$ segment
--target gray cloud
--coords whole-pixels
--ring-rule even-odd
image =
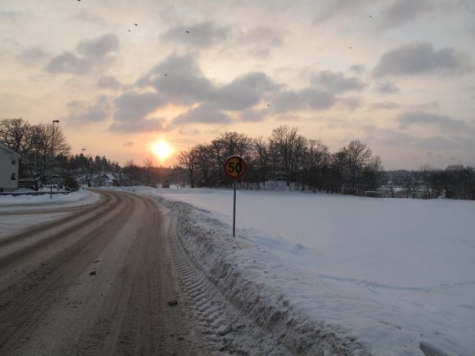
[[[302,109],[305,105],[304,99],[302,93],[295,91],[286,91],[279,93],[273,98],[271,106],[272,112],[283,113],[290,111]]]
[[[166,131],[165,122],[164,118],[149,118],[148,116],[156,110],[166,104],[166,102],[163,97],[156,93],[152,92],[141,93],[133,92],[127,92],[114,100],[114,104],[117,109],[113,116],[113,122],[107,130],[115,132],[137,132]]]
[[[92,105],[84,101],[72,101],[67,104],[68,109],[70,110],[70,114],[66,119],[69,124],[77,125],[102,122],[109,118],[109,110],[110,108],[106,97],[98,97]]]
[[[164,40],[175,43],[180,43],[184,44],[188,47],[202,49],[213,45],[221,41],[225,40],[229,32],[228,28],[216,26],[213,22],[208,21],[189,26],[181,25],[171,29],[161,38]]]
[[[125,88],[125,86],[118,81],[115,77],[109,76],[101,76],[98,80],[97,82],[97,86],[101,88],[111,89],[113,90],[117,90]]]
[[[401,108],[402,106],[399,104],[392,102],[382,102],[378,103],[374,103],[370,105],[371,109],[380,110],[396,110]]]
[[[231,121],[228,111],[237,111],[236,118],[243,121],[259,121],[271,114],[276,114],[280,115],[299,110],[325,110],[334,106],[337,101],[334,93],[363,89],[366,85],[356,77],[347,77],[343,74],[328,71],[319,73],[312,78],[312,86],[296,90],[283,90],[284,86],[271,80],[266,74],[259,72],[250,72],[238,77],[226,84],[216,85],[204,76],[197,64],[197,57],[193,54],[181,55],[173,54],[158,64],[136,81],[136,85],[143,88],[153,88],[163,100],[175,105],[185,105],[195,107],[174,119],[172,124],[177,125],[188,123],[221,123],[225,124]],[[358,97],[341,98],[340,103],[351,110],[361,107],[362,103]],[[110,78],[103,78],[104,85],[109,84]]]
[[[265,59],[269,57],[270,56],[272,52],[270,48],[269,47],[261,46],[254,46],[249,50],[249,54],[254,57],[261,59]]]
[[[261,45],[268,47],[280,47],[283,43],[284,33],[278,29],[266,26],[259,26],[249,29],[242,37],[240,42],[244,44],[253,43]]]
[[[270,108],[266,108],[268,109],[249,109],[243,110],[239,112],[239,121],[246,122],[258,122],[262,121],[265,116],[269,114],[270,110]]]
[[[299,110],[309,108],[316,110],[322,110],[330,108],[335,104],[336,100],[333,94],[327,91],[324,91],[311,88],[307,88],[299,91],[284,91],[279,93],[273,98],[271,106],[272,111],[280,114],[295,110]]]
[[[173,54],[160,63],[143,76],[137,81],[137,85],[142,86],[152,86],[169,100],[172,104],[190,105],[205,100],[213,92],[213,87],[210,81],[204,77],[197,64],[196,57],[192,54],[181,56]]]
[[[412,108],[420,110],[429,110],[438,109],[439,107],[439,103],[437,102],[427,102],[425,103],[421,103],[416,105],[412,105]]]
[[[49,54],[42,49],[38,47],[32,47],[34,48],[29,48],[22,51],[17,57],[17,59],[21,62],[26,65],[32,65],[42,61],[48,58]]]
[[[354,90],[359,90],[363,89],[367,85],[355,77],[347,77],[341,72],[336,73],[329,71],[323,71],[317,75],[312,78],[312,83],[319,85],[328,90],[334,93],[337,93]]]
[[[355,9],[359,10],[364,7],[364,5],[373,1],[374,0],[354,0],[350,1],[346,0],[333,0],[325,3],[325,4],[322,8],[318,9],[318,13],[314,21],[315,24],[323,23],[329,20],[338,15],[343,14],[354,13]]]
[[[85,11],[82,11],[78,13],[78,14],[74,16],[74,19],[80,22],[84,22],[91,23],[97,25],[103,26],[107,25],[103,18],[100,17],[96,15]]]
[[[95,70],[106,68],[114,60],[114,56],[118,50],[119,44],[117,36],[111,34],[107,34],[92,40],[86,40],[82,41],[77,45],[76,49],[79,55],[77,55],[71,52],[65,52],[52,58],[45,69],[52,73],[70,73],[78,75],[86,75]]]
[[[317,110],[322,110],[327,109],[331,107],[335,104],[335,98],[333,94],[329,92],[312,89],[306,89],[302,91],[304,100],[306,101],[310,108]]]
[[[456,120],[446,116],[429,113],[424,112],[415,110],[416,111],[407,111],[401,114],[396,118],[399,123],[399,128],[403,129],[405,130],[414,125],[418,125],[426,127],[432,127],[440,131],[445,133],[454,132],[473,132],[473,128],[469,127],[464,121],[460,120]]]
[[[451,48],[446,48],[438,50],[434,50],[433,45],[428,43],[411,43],[392,50],[384,54],[373,71],[374,77],[383,77],[388,75],[397,76],[422,75],[431,73],[444,74],[460,74],[470,69],[469,60],[466,54],[458,52]]]
[[[378,93],[385,94],[392,94],[397,93],[400,91],[398,87],[396,86],[391,82],[381,82],[376,85],[375,89]]]
[[[92,40],[85,40],[80,42],[77,47],[77,51],[81,54],[88,58],[89,57],[98,58],[104,57],[110,54],[118,51],[119,46],[119,42],[117,36],[113,34],[107,34]]]
[[[351,65],[350,70],[358,74],[364,73],[365,71],[366,70],[364,65],[360,64],[356,64],[352,66]]]
[[[423,149],[424,150],[430,150],[443,153],[455,150],[461,152],[459,158],[469,159],[472,154],[475,150],[475,142],[472,137],[468,137],[460,135],[447,136],[445,135],[429,135],[425,137],[421,137],[420,135],[414,135],[409,132],[403,132],[396,130],[380,130],[376,138],[381,144],[393,146],[399,148],[404,147],[413,150]]]
[[[143,119],[149,114],[153,112],[158,108],[166,104],[166,100],[159,94],[152,92],[141,93],[133,92],[126,92],[114,100],[114,103],[117,110],[114,114],[114,121],[121,122],[132,122]]]
[[[191,54],[180,56],[173,54],[155,67],[137,81],[137,85],[142,87],[151,86],[154,88],[170,102],[179,105],[191,105],[199,103],[208,103],[217,109],[237,111],[249,108],[258,103],[267,95],[277,90],[278,86],[269,79],[265,74],[258,72],[253,72],[245,74],[235,79],[231,83],[218,86],[214,84],[206,78],[203,75],[197,64],[196,57]]]
[[[415,19],[422,14],[428,13],[432,11],[434,7],[432,2],[427,0],[395,0],[392,4],[383,11],[380,16],[381,20],[380,27],[394,27],[399,26],[403,24],[411,22]]]
[[[26,14],[22,12],[18,11],[0,11],[0,20],[4,21],[8,21],[13,23],[26,17]]]
[[[164,125],[165,120],[160,118],[151,118],[149,119],[138,119],[134,121],[130,121],[114,122],[109,126],[108,130],[112,132],[137,133],[142,132],[165,132],[168,130]]]
[[[345,98],[342,98],[338,99],[338,102],[345,107],[352,111],[362,107],[363,105],[361,98],[355,97],[349,97]]]
[[[173,124],[176,125],[195,123],[208,124],[227,124],[231,122],[230,117],[221,111],[217,109],[212,105],[208,104],[203,104],[199,106],[188,111],[187,113],[180,115],[174,119]]]
[[[238,41],[238,45],[249,47],[249,53],[253,56],[262,59],[268,58],[271,54],[273,49],[282,46],[284,42],[285,32],[276,28],[265,26],[258,26],[250,29],[246,32],[240,35]]]
[[[107,130],[117,132],[133,132],[156,131],[166,131],[165,122],[164,118],[149,118],[148,116],[156,110],[166,104],[165,99],[159,94],[152,92],[141,93],[133,92],[127,92],[114,100],[114,104],[117,109],[113,116],[113,122]]]
[[[126,141],[128,142],[124,142],[122,145],[122,147],[129,147],[134,146],[134,142],[130,141]]]
[[[272,83],[270,79],[263,73],[253,72],[238,78],[229,84],[218,88],[214,88],[213,93],[210,98],[217,107],[227,110],[241,110],[246,109],[260,102],[265,93],[276,91],[276,85]]]
[[[58,55],[52,58],[46,67],[46,70],[52,73],[70,73],[74,74],[79,75],[87,74],[89,72],[91,65],[89,60],[79,57],[70,52],[65,52],[60,55]]]

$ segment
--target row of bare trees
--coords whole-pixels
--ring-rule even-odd
[[[168,176],[164,172],[170,170],[154,167],[152,158],[145,159],[143,166],[137,165],[131,160],[127,161],[123,167],[103,156],[97,156],[93,157],[84,153],[74,155],[70,155],[70,147],[62,130],[57,121],[53,121],[49,124],[42,124],[33,125],[21,118],[0,119],[0,143],[18,153],[22,156],[19,177],[29,186],[39,189],[42,185],[51,181],[62,182],[73,188],[78,183],[90,186],[100,184],[101,178],[106,174],[110,177],[114,176],[114,183],[122,185],[141,185],[156,186],[161,180],[166,181]]]
[[[394,185],[404,188],[403,193],[407,193],[411,194],[416,192],[423,193],[425,198],[437,198],[442,196],[453,199],[475,200],[475,168],[470,166],[458,165],[449,165],[445,169],[441,169],[427,165],[422,165],[418,171],[401,171],[391,172],[392,177],[391,180]]]
[[[383,168],[379,156],[373,156],[372,151],[363,143],[357,140],[353,141],[335,153],[331,153],[328,147],[319,140],[309,140],[298,132],[298,128],[282,125],[272,131],[271,137],[267,138],[259,137],[254,139],[242,134],[234,132],[225,132],[208,144],[200,144],[186,151],[182,151],[178,156],[179,167],[186,172],[191,187],[205,186],[210,187],[222,186],[230,183],[224,172],[223,168],[226,158],[232,155],[240,155],[246,160],[248,167],[246,175],[243,179],[243,183],[259,188],[270,181],[285,181],[288,187],[296,186],[301,189],[320,190],[339,193],[354,194],[361,190],[368,190],[375,189],[381,186],[383,175]]]
[[[230,181],[224,173],[224,162],[230,155],[239,154],[249,163],[247,173],[242,182],[244,186],[260,188],[270,181],[284,181],[288,187],[351,194],[377,189],[389,179],[393,187],[404,187],[403,194],[410,194],[424,192],[427,199],[442,196],[449,198],[475,200],[475,167],[459,165],[451,165],[444,170],[425,165],[418,171],[393,171],[384,173],[381,160],[363,143],[356,140],[334,153],[329,152],[328,147],[319,140],[310,140],[301,135],[297,128],[283,125],[273,130],[269,138],[253,138],[234,132],[225,132],[208,144],[200,144],[178,155],[178,167],[171,169],[154,167],[152,158],[147,158],[141,167],[130,160],[122,167],[104,157],[80,154],[69,157],[70,147],[59,125],[45,124],[32,125],[20,118],[0,120],[0,143],[21,154],[20,177],[35,177],[36,189],[53,176],[69,177],[89,184],[92,178],[107,172],[114,174],[121,185],[133,185],[182,184],[187,183],[194,187],[216,187],[229,185]]]
[[[2,119],[0,122],[0,142],[7,147],[22,155],[22,162],[20,176],[25,175],[25,170],[29,171],[37,180],[39,184],[52,175],[53,168],[62,157],[68,157],[71,148],[67,142],[64,134],[59,125],[54,125],[59,121],[54,121],[50,124],[46,124],[42,123],[33,125],[21,118],[15,118],[11,119]]]

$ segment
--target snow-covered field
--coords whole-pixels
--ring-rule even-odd
[[[160,199],[172,209],[185,211],[186,203],[201,209],[190,209],[182,222],[180,233],[183,243],[209,276],[228,290],[240,306],[246,299],[258,297],[247,302],[249,311],[259,319],[258,311],[252,309],[254,304],[267,300],[272,310],[273,324],[260,320],[266,328],[278,328],[283,321],[288,325],[311,322],[323,325],[349,340],[356,340],[374,355],[424,355],[420,349],[431,355],[475,355],[475,202],[440,200],[367,199],[347,196],[277,192],[237,191],[236,239],[232,237],[233,192],[229,190],[185,189],[157,189],[136,187],[127,189]],[[13,203],[0,196],[0,206]],[[15,204],[21,206],[23,198],[18,197]],[[219,260],[222,265],[219,269],[214,264]],[[252,279],[252,286],[243,282]]]

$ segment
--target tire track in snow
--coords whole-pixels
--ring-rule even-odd
[[[244,314],[225,296],[219,290],[205,275],[201,270],[199,263],[195,263],[193,259],[188,255],[180,240],[174,239],[172,243],[172,251],[175,263],[186,300],[194,314],[195,319],[199,322],[198,328],[207,344],[213,355],[227,355],[231,354],[260,356],[269,355],[279,356],[292,355],[293,353],[283,346],[273,334],[267,332],[260,327],[250,318]]]
[[[175,244],[177,268],[182,274],[184,289],[191,304],[195,303],[196,314],[209,341],[220,347],[215,355],[234,353],[249,355],[316,355],[367,356],[371,355],[355,338],[337,327],[313,319],[288,303],[285,298],[270,285],[265,284],[265,271],[258,271],[254,268],[249,268],[258,258],[259,252],[246,242],[232,237],[222,229],[221,225],[208,212],[183,202],[168,201],[164,198],[158,198],[162,203],[174,212],[173,216],[177,239]],[[246,255],[246,249],[250,249],[249,253],[257,253],[251,258],[239,258],[242,254]],[[277,267],[276,273],[286,273]],[[269,266],[274,266],[268,260]]]

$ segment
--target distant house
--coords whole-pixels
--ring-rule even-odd
[[[118,185],[118,178],[112,173],[102,173],[104,174],[97,175],[92,178],[91,179],[91,186],[96,187],[105,186],[109,187]]]
[[[16,190],[18,187],[18,183],[19,165],[21,156],[17,153],[11,150],[4,145],[0,144],[0,192],[4,191],[9,192]]]

